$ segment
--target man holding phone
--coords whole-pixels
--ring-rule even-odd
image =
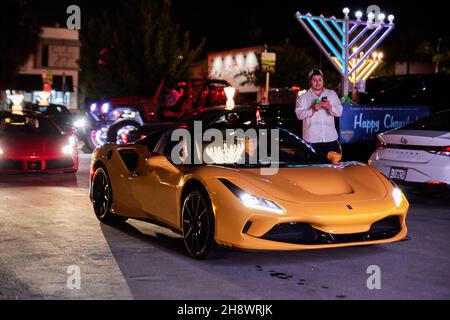
[[[326,157],[329,151],[334,151],[342,154],[342,150],[338,138],[338,134],[335,125],[335,117],[339,117],[342,115],[343,107],[337,94],[332,90],[324,88],[323,72],[318,69],[314,69],[309,73],[310,89],[297,97],[296,106],[295,111],[298,119],[303,121],[303,139],[311,144],[315,150],[321,153]]]

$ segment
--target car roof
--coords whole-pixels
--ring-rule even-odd
[[[20,116],[24,116],[38,118],[48,118],[48,117],[38,112],[27,110],[25,110],[21,112],[2,111],[0,111],[0,117],[5,117]]]
[[[224,113],[240,111],[251,111],[256,110],[257,106],[255,105],[236,105],[236,106],[232,108],[228,108],[224,105],[220,105],[220,106],[209,107],[202,110],[202,112],[215,111],[224,111]]]
[[[217,106],[205,108],[202,112],[213,111],[224,111],[224,113],[234,112],[245,111],[255,111],[258,109],[269,109],[275,107],[292,107],[296,104],[292,103],[280,103],[278,104],[272,104],[264,105],[260,104],[238,105],[231,109],[229,109],[224,105]]]
[[[61,108],[68,109],[65,105],[59,104],[52,104],[52,103],[48,105],[44,105],[42,106],[36,103],[31,103],[33,104],[30,104],[26,107],[46,107],[55,108],[59,107]]]

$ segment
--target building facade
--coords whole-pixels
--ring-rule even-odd
[[[261,71],[261,53],[265,51],[265,46],[256,46],[254,47],[250,47],[224,51],[207,53],[208,77],[211,79],[219,79],[228,81],[234,88],[236,88],[241,96],[246,96],[247,99],[257,101],[261,101],[262,89],[258,82],[258,75]],[[267,50],[275,53],[281,49],[278,47],[268,47]]]
[[[70,109],[78,109],[79,57],[80,59],[80,50],[79,31],[62,28],[43,27],[41,30],[39,46],[37,50],[20,69],[19,73],[15,80],[6,91],[6,105],[12,104],[9,97],[15,94],[24,94],[24,102],[39,103],[42,96],[41,92],[44,91],[44,84],[48,83],[46,89],[50,94],[48,99],[49,103],[64,105]]]

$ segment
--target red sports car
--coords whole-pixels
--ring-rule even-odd
[[[78,153],[75,135],[63,134],[60,128],[52,120],[45,116],[29,113],[18,114],[6,112],[0,112],[0,172],[50,172],[54,171],[71,172],[76,172],[78,169]]]

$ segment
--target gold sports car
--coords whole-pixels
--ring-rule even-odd
[[[173,138],[178,130],[185,130],[192,135],[192,129],[170,129],[163,132],[156,132],[132,144],[120,145],[105,145],[95,150],[92,157],[90,181],[90,196],[95,213],[99,220],[106,223],[122,222],[131,217],[163,225],[181,234],[188,253],[195,258],[203,258],[217,246],[253,250],[298,250],[387,243],[401,240],[407,235],[406,218],[409,203],[399,188],[381,173],[368,165],[356,162],[340,162],[340,154],[329,153],[327,160],[316,153],[311,146],[289,131],[252,125],[257,136],[241,136],[236,129],[217,129],[223,136],[223,142],[216,138],[214,146],[206,139]],[[262,144],[257,137],[268,139],[272,153],[261,152]],[[263,171],[275,167],[275,172]]]

